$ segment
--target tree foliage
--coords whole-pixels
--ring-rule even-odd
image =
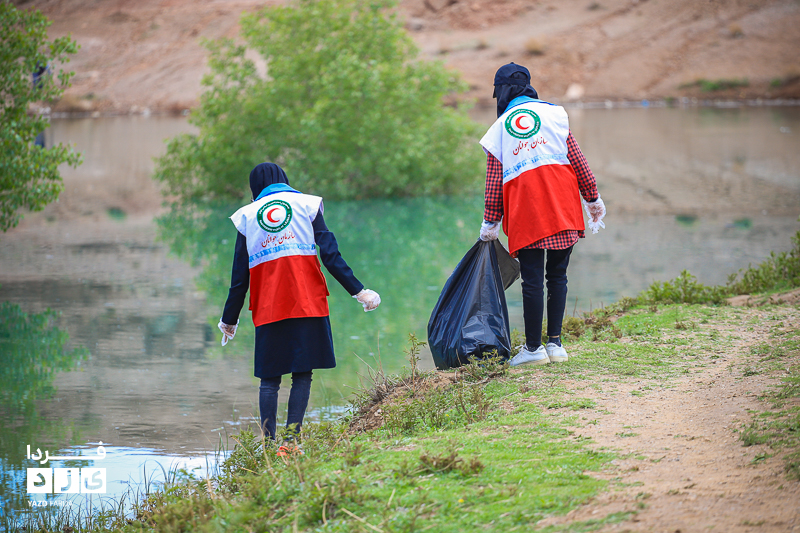
[[[38,10],[19,10],[8,2],[0,2],[0,112],[0,230],[5,231],[17,225],[21,217],[20,209],[40,210],[48,203],[56,199],[62,189],[62,182],[57,167],[63,162],[76,167],[80,162],[80,156],[62,144],[46,149],[34,144],[34,139],[47,127],[46,117],[29,114],[29,104],[58,98],[69,84],[71,74],[61,69],[56,77],[43,76],[35,88],[32,82],[32,73],[43,66],[67,62],[69,55],[77,52],[77,45],[69,36],[47,41],[47,28],[51,22]]]
[[[300,0],[288,6],[269,7],[242,17],[241,32],[245,45],[226,40],[209,43],[211,73],[203,80],[207,88],[190,120],[200,131],[196,134],[184,134],[170,140],[166,155],[157,161],[156,178],[165,183],[165,193],[193,203],[244,197],[249,170],[262,161],[275,161],[285,168],[293,186],[334,199],[400,196],[463,191],[480,173],[481,151],[471,144],[477,136],[476,126],[461,109],[444,106],[443,99],[466,88],[455,75],[439,63],[419,60],[417,49],[391,10],[393,0]],[[264,74],[245,53],[249,49],[260,55],[268,66]]]

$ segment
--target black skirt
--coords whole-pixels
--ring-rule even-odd
[[[295,372],[306,372],[317,369],[334,368],[336,364],[334,354],[332,335],[329,316],[286,319],[256,327],[254,376],[262,379],[271,378]]]

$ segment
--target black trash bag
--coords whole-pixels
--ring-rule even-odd
[[[428,341],[436,367],[441,370],[458,367],[469,362],[471,356],[479,359],[495,349],[501,357],[508,359],[511,354],[510,331],[507,307],[504,292],[519,276],[520,269],[519,264],[497,240],[487,242],[479,240],[465,255],[446,282],[428,323]]]

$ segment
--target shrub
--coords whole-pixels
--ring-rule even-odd
[[[768,258],[757,266],[751,266],[731,275],[726,285],[716,286],[707,286],[698,282],[695,276],[685,270],[677,277],[667,282],[655,282],[640,296],[640,300],[652,303],[705,303],[718,304],[723,302],[726,298],[734,295],[783,290],[800,287],[800,230],[791,239],[794,246],[791,250],[779,253],[772,252]]]
[[[384,412],[384,426],[391,435],[412,434],[421,430],[438,430],[468,425],[486,419],[491,409],[492,404],[480,383],[468,383],[460,381],[448,387],[430,389],[416,394],[410,399],[400,399],[385,407]]]
[[[745,294],[796,287],[800,286],[800,230],[791,238],[794,246],[791,250],[777,254],[772,252],[767,260],[754,267],[750,266],[744,271],[740,271],[741,277],[737,280],[737,275],[732,276],[727,285],[732,294]]]
[[[157,161],[155,177],[165,184],[165,193],[184,202],[244,198],[248,173],[257,164],[266,160],[283,165],[294,187],[334,199],[361,198],[459,192],[476,183],[481,170],[482,153],[466,143],[477,137],[479,127],[460,109],[444,106],[444,97],[466,90],[466,85],[440,63],[416,59],[419,51],[390,10],[393,0],[362,2],[355,0],[300,0],[286,6],[268,6],[255,13],[242,15],[241,26],[242,45],[226,40],[208,43],[211,73],[202,81],[207,88],[190,120],[199,130],[197,134],[184,134],[169,140],[167,153]],[[244,56],[247,49],[257,52],[267,65],[267,75],[259,75],[255,63]]]
[[[572,340],[576,340],[584,334],[586,329],[586,324],[582,318],[566,316],[562,323],[562,335],[565,339]]]
[[[662,282],[654,282],[644,293],[645,299],[652,302],[665,302],[694,304],[699,303],[722,303],[729,293],[725,287],[714,287],[704,285],[698,282],[696,277],[684,269],[679,276],[670,281]]]
[[[468,460],[460,458],[456,450],[450,449],[448,452],[438,455],[431,453],[422,453],[419,458],[421,472],[428,472],[436,474],[453,472],[451,471],[457,471],[466,476],[479,473],[484,469],[484,465],[478,459],[474,457]]]

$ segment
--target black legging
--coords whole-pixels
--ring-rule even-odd
[[[309,400],[312,377],[312,371],[298,373],[292,373],[292,384],[289,397],[286,427],[292,429],[295,435],[300,432],[304,416]],[[276,436],[276,425],[278,394],[281,382],[281,376],[270,378],[262,378],[259,390],[259,404],[262,430],[270,439],[275,440]]]
[[[521,268],[523,303],[526,342],[527,348],[532,351],[538,348],[541,344],[542,335],[544,283],[545,276],[547,281],[547,304],[548,322],[547,331],[548,337],[560,337],[566,303],[567,289],[567,277],[566,273],[572,248],[563,250],[547,250],[545,263],[545,250],[537,249],[524,249],[519,251],[518,256]]]

